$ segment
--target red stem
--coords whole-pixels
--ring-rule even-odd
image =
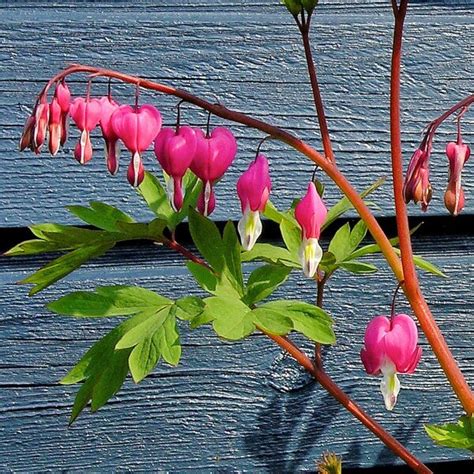
[[[309,36],[311,15],[308,15],[306,22],[298,23],[303,42],[308,71],[318,120],[319,124],[323,147],[325,155],[332,163],[335,163],[335,157],[333,151],[326,118],[317,76],[316,69],[312,54]]]
[[[270,334],[262,331],[288,353],[303,367],[345,408],[356,418],[373,433],[388,447],[398,456],[402,459],[417,473],[432,473],[432,471],[412,454],[399,442],[388,433],[372,418],[368,415],[354,402],[350,398],[322,369],[317,367],[309,357],[304,354],[301,350],[285,337]]]
[[[391,153],[392,159],[393,184],[397,226],[404,279],[404,290],[425,335],[440,363],[453,389],[463,406],[466,413],[470,415],[474,412],[474,396],[449,349],[443,335],[439,329],[421,292],[413,260],[410,232],[405,200],[403,194],[403,186],[404,182],[401,143],[400,108],[400,77],[403,31],[404,21],[407,9],[408,0],[402,0],[395,16],[395,25],[393,43],[391,71],[390,106]]]

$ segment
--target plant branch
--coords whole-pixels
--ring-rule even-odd
[[[432,473],[432,471],[412,454],[399,442],[382,428],[376,421],[367,414],[355,403],[351,399],[330,377],[326,372],[314,364],[312,360],[287,338],[280,336],[270,334],[259,328],[264,333],[286,351],[319,382],[321,386],[325,389],[345,408],[356,418],[373,433],[388,447],[398,456],[402,459],[417,473]]]
[[[141,87],[177,97],[195,105],[220,117],[261,131],[289,145],[310,159],[324,171],[347,197],[366,224],[370,233],[378,245],[392,270],[399,281],[404,280],[402,265],[389,240],[381,228],[371,211],[357,192],[336,166],[307,144],[291,134],[277,127],[239,112],[231,110],[220,104],[214,104],[184,91],[149,80],[107,69],[75,64],[56,74],[46,85],[40,95],[45,94],[54,83],[73,73],[88,73],[94,76],[100,76],[117,79],[123,82],[135,85],[139,84]],[[474,409],[474,396],[458,368],[430,312],[429,308],[418,290],[414,291],[410,285],[405,285],[404,290],[414,312],[418,318],[430,344],[437,355],[443,351],[443,359],[451,368],[456,367],[455,371],[445,369],[446,363],[441,364],[452,385],[461,388],[454,390],[464,407],[468,407],[467,412],[472,413]],[[398,194],[402,196],[400,187]],[[401,161],[400,144],[399,151]]]
[[[401,142],[400,107],[400,83],[403,27],[407,9],[408,0],[401,0],[395,18],[391,70],[390,93],[390,120],[393,184],[397,226],[404,278],[404,291],[427,339],[430,344],[452,387],[467,414],[471,415],[474,411],[474,396],[449,349],[443,335],[438,327],[422,294],[413,260],[410,232],[406,206],[403,194],[403,185],[404,181]]]
[[[316,279],[317,287],[317,296],[316,305],[321,308],[323,307],[324,289],[327,281],[330,275],[328,273],[324,273],[324,274],[320,279],[318,278]],[[317,367],[321,369],[323,368],[323,363],[321,351],[321,344],[317,343],[315,345],[315,350],[314,361]]]
[[[334,165],[335,162],[335,158],[330,137],[319,85],[317,77],[316,68],[312,54],[310,40],[309,36],[311,15],[308,15],[307,21],[302,23],[297,23],[302,37],[306,60],[313,96],[318,121],[325,155]]]

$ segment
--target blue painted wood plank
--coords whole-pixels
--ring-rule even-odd
[[[102,471],[126,470],[291,472],[313,469],[315,458],[328,449],[343,455],[346,466],[366,466],[397,462],[368,431],[362,428],[316,385],[310,383],[292,366],[278,361],[282,354],[266,337],[256,335],[243,342],[231,344],[220,341],[205,328],[191,332],[182,326],[183,360],[176,369],[160,364],[151,377],[138,386],[127,381],[124,389],[103,409],[93,415],[84,413],[72,429],[65,428],[75,388],[60,386],[56,383],[89,346],[115,324],[116,320],[77,320],[51,315],[44,310],[44,303],[70,290],[91,289],[100,284],[140,284],[174,298],[196,290],[190,278],[171,255],[153,246],[135,248],[136,264],[130,265],[130,248],[117,249],[108,256],[89,265],[52,288],[31,299],[25,300],[26,289],[14,284],[39,264],[41,259],[10,259],[0,268],[1,310],[0,353],[0,470],[5,471],[38,471],[52,468],[74,472],[86,469]],[[326,304],[335,319],[338,341],[325,355],[327,370],[342,387],[424,461],[469,459],[463,452],[435,447],[423,432],[422,423],[447,421],[459,415],[460,410],[438,365],[422,336],[423,358],[415,374],[403,377],[399,403],[392,413],[384,411],[378,387],[379,379],[365,375],[358,356],[365,326],[371,317],[388,311],[395,280],[377,259],[382,271],[366,280],[340,274],[329,285]],[[415,250],[443,268],[450,279],[443,280],[423,275],[422,284],[428,301],[470,384],[474,384],[472,340],[474,330],[472,280],[474,265],[472,240],[452,236],[448,238],[422,238]],[[314,288],[296,272],[280,296],[314,300]],[[410,311],[401,297],[398,310]],[[300,340],[307,351],[311,353],[311,345]]]
[[[320,148],[299,40],[290,18],[279,4],[244,0],[234,2],[184,1],[178,9],[172,1],[159,3],[144,0],[139,2],[121,2],[118,9],[115,2],[41,2],[33,9],[28,2],[16,2],[3,7],[0,29],[0,152],[2,156],[0,179],[0,226],[23,226],[35,220],[46,221],[53,215],[61,222],[75,222],[64,209],[64,205],[102,199],[121,206],[141,220],[148,216],[130,191],[123,174],[114,179],[105,175],[100,141],[96,139],[97,156],[92,164],[81,170],[71,157],[72,140],[66,153],[52,159],[19,154],[15,149],[24,118],[43,80],[70,61],[92,62],[155,78],[193,90],[213,100],[216,95],[227,106],[262,116],[271,122],[288,128]],[[361,188],[390,171],[387,108],[388,63],[391,40],[391,11],[386,2],[322,2],[316,18],[314,47],[330,125],[341,169]],[[443,110],[471,90],[473,24],[471,20],[472,4],[420,2],[412,5],[407,22],[403,94],[404,151],[407,158],[416,145],[425,124]],[[264,149],[272,160],[277,205],[285,206],[302,193],[311,170],[311,164],[282,145],[270,143]],[[237,218],[240,210],[233,191],[237,177],[251,159],[261,134],[239,127],[233,127],[239,140],[239,153],[235,165],[218,189],[221,204],[215,212],[216,219]],[[433,155],[433,179],[435,191],[431,213],[443,214],[443,194],[447,172],[446,159],[443,155],[444,142],[453,138],[453,131],[445,127],[440,132]],[[381,215],[393,215],[390,186],[380,192]],[[167,123],[174,122],[173,100],[156,96]],[[474,207],[472,173],[466,173],[466,213],[473,213]],[[186,110],[185,119],[196,125],[204,125],[205,115],[193,110]],[[473,143],[473,119],[468,117],[464,140]],[[130,100],[132,89],[117,88],[119,99]],[[149,154],[146,159],[149,169],[158,170],[154,157]],[[75,93],[82,93],[83,85],[73,83]],[[329,201],[336,199],[337,192],[330,188]],[[412,206],[414,215],[421,212]]]

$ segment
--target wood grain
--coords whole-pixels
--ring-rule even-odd
[[[220,341],[206,329],[191,331],[182,326],[183,359],[177,368],[160,364],[151,377],[138,386],[129,381],[104,409],[93,415],[84,413],[71,430],[65,427],[76,387],[60,387],[56,382],[92,343],[118,320],[77,320],[51,315],[44,310],[44,303],[72,289],[91,289],[100,284],[136,284],[148,287],[174,298],[196,290],[190,278],[171,254],[152,246],[119,249],[73,274],[65,281],[25,302],[26,289],[14,283],[40,264],[42,259],[12,259],[0,269],[2,328],[0,335],[0,470],[17,472],[49,470],[131,470],[292,472],[313,469],[315,459],[327,448],[343,455],[346,466],[366,466],[397,462],[370,433],[363,429],[291,364],[278,363],[279,351],[266,337],[256,335],[243,342],[231,344]],[[326,306],[336,320],[338,342],[324,354],[328,370],[338,383],[423,460],[469,459],[463,453],[433,446],[424,433],[422,423],[454,419],[460,411],[432,354],[422,337],[424,355],[416,375],[403,377],[399,403],[392,414],[384,411],[377,379],[366,375],[359,360],[364,328],[370,317],[388,312],[394,281],[380,260],[375,258],[382,271],[366,280],[340,273],[329,286]],[[472,339],[474,330],[472,280],[474,265],[472,240],[452,236],[448,238],[424,238],[418,241],[416,251],[443,268],[449,279],[439,279],[425,274],[422,279],[427,298],[469,382],[474,385]],[[277,297],[314,299],[314,288],[296,272]],[[401,297],[398,311],[409,311]],[[300,339],[309,352],[312,346]],[[130,264],[134,253],[136,264]]]
[[[16,147],[22,124],[35,95],[49,75],[70,62],[96,63],[142,75],[190,89],[209,98],[216,98],[231,107],[254,114],[293,131],[320,148],[299,40],[290,18],[276,2],[186,0],[178,7],[170,0],[159,3],[143,0],[138,2],[55,2],[18,2],[0,5],[2,16],[0,27],[0,151],[2,159],[0,178],[0,226],[23,226],[33,221],[45,221],[54,216],[57,221],[72,223],[74,219],[63,209],[64,205],[101,199],[120,206],[142,220],[148,215],[130,190],[123,173],[114,179],[105,174],[100,140],[95,139],[96,159],[83,169],[71,157],[72,139],[66,151],[56,158],[19,154]],[[360,189],[389,172],[389,145],[387,109],[388,63],[391,39],[391,13],[387,2],[321,1],[316,18],[314,49],[326,105],[329,124],[340,166]],[[471,90],[473,25],[471,19],[473,2],[451,2],[413,2],[407,22],[403,93],[404,150],[407,159],[419,140],[421,131],[427,122]],[[263,149],[271,159],[276,204],[287,207],[294,197],[301,195],[312,170],[312,165],[278,143],[268,143]],[[250,163],[260,136],[241,127],[233,127],[239,142],[238,160],[218,187],[217,219],[238,218],[239,208],[234,191],[237,176]],[[444,143],[454,137],[454,129],[445,126],[440,132],[433,155],[433,178],[435,193],[431,210],[434,215],[444,213],[442,197],[446,181],[446,160],[443,155]],[[167,124],[174,122],[174,102],[167,98],[144,94],[143,99],[158,103]],[[377,197],[381,215],[393,215],[389,182]],[[466,214],[474,211],[472,173],[466,173]],[[188,107],[183,117],[193,125],[204,126],[205,115]],[[473,118],[466,117],[465,142],[473,142]],[[117,98],[125,102],[131,99],[132,89],[118,87]],[[148,169],[159,172],[156,160],[149,153],[146,159]],[[76,94],[83,94],[84,85],[75,81],[71,86]],[[328,191],[330,203],[338,197],[331,187]],[[98,94],[106,91],[103,84],[94,88]],[[420,210],[413,206],[411,212],[418,215]]]

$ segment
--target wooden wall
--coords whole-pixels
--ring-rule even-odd
[[[73,321],[46,313],[44,303],[72,289],[90,289],[99,284],[140,284],[174,297],[195,290],[189,277],[172,256],[151,246],[119,248],[34,298],[26,300],[26,290],[14,283],[46,261],[42,258],[0,260],[0,472],[119,470],[294,472],[313,469],[315,459],[328,448],[343,456],[347,466],[369,466],[397,462],[388,451],[291,363],[265,338],[257,335],[238,345],[221,342],[207,330],[183,331],[184,356],[177,369],[162,365],[138,387],[131,382],[103,409],[95,415],[84,414],[70,430],[66,426],[75,388],[58,386],[57,381],[94,340],[100,337],[115,321]],[[82,168],[71,158],[71,149],[55,158],[18,153],[17,144],[22,124],[42,84],[58,69],[71,62],[91,63],[119,69],[183,87],[284,127],[320,147],[300,45],[290,18],[276,1],[144,0],[133,2],[27,2],[0,2],[0,226],[2,231],[40,221],[76,222],[62,207],[68,204],[85,204],[93,198],[115,204],[142,220],[151,216],[131,190],[123,173],[113,179],[106,174],[99,140],[95,160]],[[389,172],[388,98],[387,94],[391,15],[388,1],[321,1],[314,29],[314,48],[338,162],[360,189]],[[336,381],[423,460],[467,459],[465,453],[433,447],[420,424],[454,419],[461,411],[423,338],[424,358],[415,376],[403,378],[399,405],[392,414],[384,411],[378,389],[379,379],[367,377],[358,358],[365,324],[374,315],[387,312],[395,281],[379,260],[381,271],[362,286],[360,278],[340,276],[330,285],[327,305],[337,321],[338,344],[326,352],[327,366]],[[407,22],[403,90],[404,151],[407,159],[417,144],[425,124],[472,90],[473,55],[472,1],[419,1],[411,3]],[[474,329],[472,279],[474,243],[470,232],[442,237],[427,234],[418,240],[416,250],[443,268],[450,278],[443,280],[424,275],[422,280],[428,299],[468,379],[474,385],[472,336]],[[268,142],[263,149],[271,160],[276,205],[287,207],[295,196],[301,195],[313,166],[281,144]],[[235,180],[251,159],[261,134],[233,125],[239,144],[238,160],[218,188],[216,219],[238,218],[239,207],[234,190]],[[435,194],[429,215],[445,214],[442,202],[447,170],[443,144],[454,137],[454,127],[441,128],[432,158]],[[290,295],[314,300],[313,289],[297,274],[287,286]],[[174,100],[142,94],[159,106],[168,125],[175,120]],[[382,216],[393,215],[389,183],[376,196]],[[469,167],[465,177],[468,216],[474,212],[473,179]],[[206,116],[188,107],[183,117],[194,125],[204,125]],[[116,87],[116,97],[123,102],[132,100],[132,88]],[[466,119],[465,141],[474,143],[473,115]],[[75,93],[82,94],[85,84],[80,80],[70,83]],[[149,153],[146,167],[157,172],[158,166]],[[338,193],[329,188],[329,203],[336,201]],[[106,85],[98,84],[94,90],[103,94]]]

